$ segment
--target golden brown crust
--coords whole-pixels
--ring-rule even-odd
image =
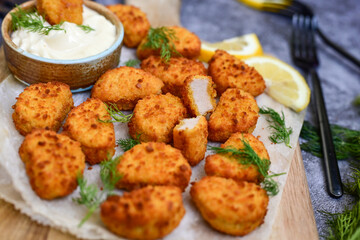
[[[128,124],[130,136],[135,139],[139,137],[141,142],[148,142],[152,141],[169,143],[172,139],[172,130],[179,121],[187,116],[187,111],[179,98],[168,93],[165,95],[151,95],[139,100],[133,112],[133,116]]]
[[[101,100],[94,98],[89,98],[70,112],[63,127],[64,134],[66,134],[73,139],[80,142],[83,151],[86,156],[86,161],[91,165],[99,163],[102,161],[107,159],[108,155],[113,156],[115,152],[115,135],[113,123],[108,123],[100,122],[99,119],[106,120],[112,119],[107,111],[105,105]]]
[[[163,143],[149,142],[138,145],[125,152],[117,167],[117,172],[123,176],[117,184],[117,188],[123,188],[129,190],[135,189],[149,185],[163,185],[176,186],[183,190],[186,188],[190,180],[191,172],[191,168],[187,161],[183,156],[179,150]]]
[[[227,88],[238,88],[250,93],[255,97],[263,93],[266,87],[265,82],[263,78],[254,68],[247,65],[246,63],[239,59],[222,50],[217,50],[209,62],[208,70],[209,74],[213,79],[216,85],[216,90],[220,96]]]
[[[161,94],[161,89],[164,85],[162,81],[158,78],[145,71],[131,67],[124,66],[114,69],[108,71],[102,75],[92,88],[91,97],[98,98],[104,102],[109,103],[115,103],[120,110],[132,110],[135,106],[138,100],[142,99],[146,96],[153,94]]]
[[[40,15],[45,16],[45,19],[52,25],[59,24],[64,21],[71,22],[76,24],[81,25],[83,21],[82,10],[83,12],[83,0],[37,0],[37,8]]]
[[[194,128],[189,128],[181,129],[184,123],[184,119],[174,128],[173,133],[173,137],[174,147],[180,150],[191,166],[195,166],[204,158],[207,146],[208,126],[206,118],[203,116],[199,116],[198,121]]]
[[[210,76],[200,75],[194,75],[192,76],[188,76],[185,81],[182,88],[181,89],[181,94],[184,104],[187,108],[192,116],[197,116],[202,115],[204,116],[209,113],[213,112],[216,106],[216,99],[215,99],[217,94],[215,89],[215,85],[212,80]],[[207,84],[207,94],[210,100],[212,106],[213,107],[208,110],[204,112],[200,112],[199,106],[198,105],[195,100],[194,95],[199,95],[198,91],[194,93],[193,89],[191,87],[191,83],[196,79],[204,79],[205,84]]]
[[[232,133],[240,132],[247,133],[251,133],[255,129],[256,125],[259,115],[259,109],[256,101],[252,95],[246,92],[236,88],[229,88],[223,93],[215,110],[210,117],[209,122],[209,140],[213,141],[224,142],[229,138]]]
[[[150,27],[150,24],[145,13],[138,8],[134,6],[130,5],[117,4],[115,5],[110,5],[106,7],[113,12],[119,19],[123,25],[125,34],[124,35],[124,42],[125,46],[132,48],[137,47],[140,43],[146,36]]]
[[[237,159],[229,154],[214,154],[206,157],[205,167],[205,171],[207,175],[234,179],[236,181],[245,181],[257,183],[257,184],[263,181],[264,177],[260,174],[256,165],[252,164],[248,164],[244,165],[240,163]],[[243,133],[235,133],[223,144],[220,146],[223,148],[228,147],[232,147],[238,149],[244,148],[243,140],[249,143],[250,145],[260,158],[269,160],[270,159],[267,151],[263,143],[251,134]]]
[[[258,185],[244,181],[238,183],[231,179],[227,179],[218,177],[205,177],[193,185],[190,192],[192,198],[196,206],[205,220],[216,230],[229,234],[239,236],[243,236],[251,232],[263,223],[267,210],[268,202],[269,200],[265,190],[264,190]]]
[[[120,236],[132,239],[148,240],[161,238],[167,235],[175,229],[179,224],[185,213],[185,209],[182,202],[181,190],[179,188],[171,186],[150,186],[133,191],[122,196],[109,196],[106,201],[101,204],[101,218],[104,223],[111,231]]]
[[[201,46],[201,42],[198,36],[191,32],[185,28],[177,26],[171,26],[166,28],[168,28],[174,31],[175,39],[173,42],[178,53],[183,57],[191,59],[196,59],[200,54]],[[137,55],[140,60],[142,60],[152,55],[160,56],[160,51],[142,47],[147,42],[147,38],[144,38],[141,42],[137,49]],[[174,57],[178,56],[173,54]]]
[[[72,94],[68,85],[58,82],[51,82],[47,83],[40,83],[31,85],[25,88],[23,92],[19,96],[16,103],[12,107],[14,110],[12,116],[16,129],[24,136],[29,133],[34,129],[41,128],[56,131],[60,129],[62,121],[64,120],[66,116],[73,106]]]
[[[158,56],[151,56],[141,62],[141,68],[146,71],[161,79],[164,83],[164,86],[161,90],[165,93],[170,93],[174,95],[180,97],[182,92],[180,92],[185,80],[188,76],[195,75],[206,75],[207,71],[203,64],[200,62],[181,57],[174,57],[169,59],[171,60],[167,63],[164,63],[162,59]]]
[[[69,195],[77,188],[77,174],[82,174],[85,167],[85,157],[78,142],[72,140],[68,137],[49,130],[37,129],[26,136],[19,150],[19,154],[25,165],[26,172],[29,178],[30,184],[32,188],[39,197],[49,200]]]

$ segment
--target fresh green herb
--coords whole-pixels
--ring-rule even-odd
[[[343,127],[336,125],[330,125],[337,159],[348,159],[352,158],[356,160],[360,160],[360,131],[353,130]],[[322,157],[322,151],[320,141],[319,130],[308,122],[305,121],[301,130],[300,137],[308,141],[301,144],[301,149],[310,153],[315,156]]]
[[[166,27],[152,28],[152,26],[149,30],[146,43],[143,45],[143,49],[148,48],[153,49],[155,50],[160,49],[160,56],[166,64],[167,63],[168,63],[172,55],[175,55],[180,56],[181,54],[177,51],[173,42],[175,40],[177,40],[174,29],[170,29]]]
[[[34,10],[29,12],[24,10],[19,6],[17,6],[17,11],[13,12],[15,13],[10,13],[12,18],[12,30],[14,31],[22,28],[32,32],[37,32],[41,34],[48,35],[50,31],[55,30],[60,30],[65,31],[65,29],[61,28],[61,24],[54,25],[50,26],[46,26],[44,25],[45,21],[38,13],[38,12]]]
[[[267,159],[261,159],[258,155],[253,149],[247,141],[243,140],[242,141],[245,147],[241,149],[237,149],[233,147],[229,147],[223,148],[210,146],[209,149],[219,154],[229,154],[234,157],[239,163],[244,165],[253,164],[257,166],[259,172],[265,179],[262,184],[262,186],[267,192],[271,196],[276,196],[279,191],[278,187],[278,183],[271,178],[275,177],[286,173],[284,173],[269,175],[268,173],[270,166],[270,161]]]
[[[107,111],[113,119],[114,120],[106,120],[98,119],[99,122],[107,123],[111,123],[118,122],[125,123],[129,122],[133,114],[130,114],[126,115],[119,110],[116,104],[112,103],[108,104],[110,105],[104,104],[106,105],[106,109]]]
[[[358,96],[354,99],[352,103],[353,103],[354,106],[360,107],[360,95]]]
[[[107,193],[108,195],[112,195],[116,184],[122,177],[117,171],[117,166],[119,163],[120,159],[121,158],[117,157],[113,159],[109,157],[108,156],[108,160],[104,161],[103,160],[100,164],[101,169],[100,170],[100,178],[102,181],[104,187],[103,188]]]
[[[327,225],[329,226],[329,230],[328,234],[330,234],[325,238],[328,240],[356,240],[360,238],[360,201],[358,201],[353,207],[352,209],[346,209],[341,213],[331,213],[322,211],[321,213],[325,216]]]
[[[79,27],[85,32],[88,33],[92,31],[95,31],[95,29],[94,29],[88,25],[76,25]]]
[[[125,66],[130,67],[134,67],[140,64],[141,61],[137,59],[131,59],[125,62]]]
[[[287,128],[285,124],[285,117],[283,112],[281,112],[281,116],[273,109],[265,107],[261,107],[259,113],[261,114],[268,115],[271,117],[266,119],[270,124],[269,128],[271,128],[274,130],[270,136],[269,137],[270,140],[274,143],[280,143],[284,142],[287,147],[291,148],[290,141],[290,135],[291,135],[293,131],[291,127]]]
[[[131,138],[127,139],[121,139],[117,140],[117,144],[120,145],[120,146],[123,150],[125,152],[129,150],[134,147],[134,146],[139,144],[141,143],[140,140],[140,135],[138,135],[136,139]]]
[[[344,192],[355,197],[359,199],[360,201],[360,170],[359,168],[351,167],[352,173],[350,176],[351,180],[346,182],[344,182]]]
[[[81,174],[78,174],[77,179],[78,184],[80,189],[80,198],[75,198],[72,200],[81,205],[85,205],[88,209],[88,211],[84,218],[81,221],[78,226],[81,227],[91,216],[98,208],[105,197],[112,194],[116,184],[121,178],[122,176],[116,171],[116,167],[120,161],[120,157],[112,158],[109,156],[107,160],[101,162],[100,167],[101,167],[100,172],[100,177],[103,183],[103,187],[102,192],[98,187],[98,186],[94,184],[88,185],[86,181]]]
[[[326,240],[355,240],[360,239],[360,169],[356,168],[352,168],[353,171],[349,181],[344,184],[345,193],[353,195],[356,198],[354,206],[350,209],[350,208],[345,209],[342,213],[332,213],[321,211],[321,212],[326,218],[326,222],[329,227],[328,237],[327,235]]]

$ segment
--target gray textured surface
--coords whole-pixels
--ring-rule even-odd
[[[271,54],[292,65],[289,50],[289,41],[291,29],[289,20],[283,17],[254,10],[243,5],[235,0],[182,0],[181,21],[183,25],[198,35],[203,40],[213,42],[249,33],[257,33],[265,53]],[[360,111],[351,105],[351,101],[360,93],[360,70],[325,45],[318,38],[319,56],[321,63],[319,70],[330,122],[346,127],[358,130],[360,129]],[[331,0],[316,1],[304,0],[314,11],[318,17],[319,23],[324,33],[340,45],[346,48],[355,56],[360,59],[360,5],[358,0],[351,0],[341,1]],[[323,210],[331,212],[340,211],[351,203],[351,199],[345,196],[339,199],[333,199],[327,195],[324,177],[322,160],[304,152],[302,152],[307,177],[317,225],[320,235],[326,234],[326,224],[318,211]],[[342,178],[345,179],[349,171],[349,167],[346,161],[339,161]],[[314,122],[314,110],[310,104],[305,119]],[[110,0],[97,0],[105,4],[110,4],[122,1]]]

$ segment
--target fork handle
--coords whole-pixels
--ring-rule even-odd
[[[335,198],[338,198],[342,196],[343,192],[342,184],[338,164],[335,152],[334,144],[333,144],[331,131],[327,113],[322,90],[321,85],[316,69],[312,69],[310,72],[313,86],[314,93],[314,97],[316,108],[319,124],[322,150],[323,154],[325,169],[325,176],[327,181],[328,191],[330,195]]]

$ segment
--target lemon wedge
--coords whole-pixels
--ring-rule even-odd
[[[238,58],[243,59],[254,56],[262,55],[263,51],[260,43],[258,38],[256,34],[247,34],[242,36],[232,38],[224,40],[220,42],[212,43],[205,42],[203,41],[201,45],[201,51],[200,55],[199,60],[204,62],[208,62],[214,54],[217,49],[225,50],[230,54]]]
[[[301,111],[307,107],[310,101],[310,96],[311,94],[310,89],[302,75],[295,69],[286,63],[274,57],[268,56],[260,56],[249,58],[244,60],[247,64],[254,67],[263,77],[266,83],[266,90],[267,94],[277,101],[288,107],[289,107],[297,112]]]
[[[291,1],[285,0],[237,0],[240,2],[246,5],[256,9],[259,10],[265,10],[263,9],[267,6],[271,6],[272,11],[275,11],[287,8],[290,4],[291,6]]]

